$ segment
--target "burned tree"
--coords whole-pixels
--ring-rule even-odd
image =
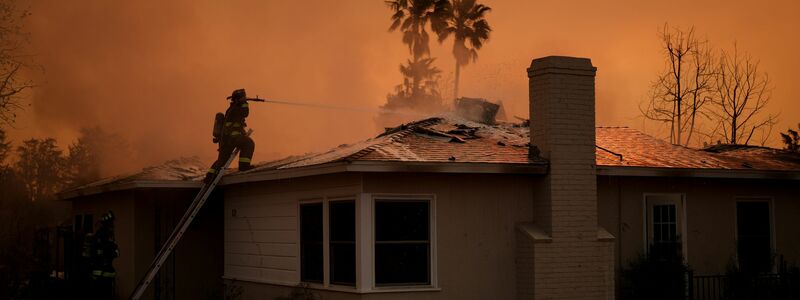
[[[738,48],[735,44],[733,53],[722,51],[719,61],[718,73],[715,77],[715,87],[712,113],[714,120],[719,123],[715,134],[726,144],[748,144],[757,132],[760,136],[760,144],[764,145],[773,126],[777,121],[777,116],[770,114],[764,115],[764,111],[771,98],[771,82],[767,73],[763,72],[759,69],[759,61],[754,59],[747,53],[743,54],[739,53]]]
[[[676,27],[670,29],[666,24],[660,34],[665,62],[665,69],[658,76],[651,88],[651,96],[644,105],[640,105],[641,113],[646,119],[662,123],[669,128],[669,139],[672,144],[689,145],[700,124],[698,117],[708,117],[705,106],[712,100],[715,71],[714,59],[707,40],[697,39],[693,27],[686,30]]]
[[[14,1],[6,0],[0,0],[0,124],[12,124],[15,118],[17,110],[22,108],[21,99],[22,92],[33,87],[33,82],[22,77],[22,72],[25,68],[30,67],[29,56],[24,54],[24,47],[28,41],[27,34],[22,27],[22,23],[29,13],[26,11],[20,11],[15,5]]]

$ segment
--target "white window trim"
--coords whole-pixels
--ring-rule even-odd
[[[440,291],[438,284],[438,273],[436,215],[436,196],[432,194],[391,194],[383,193],[381,194],[373,194],[364,199],[369,199],[370,205],[370,217],[371,223],[369,227],[370,234],[368,243],[366,243],[370,253],[369,260],[362,260],[369,262],[370,274],[367,280],[370,284],[370,291],[375,292],[398,292],[421,291]],[[375,203],[380,200],[409,201],[428,201],[429,205],[429,217],[430,261],[430,285],[394,286],[377,286],[375,283],[375,229]]]
[[[431,194],[391,194],[383,193],[379,194],[361,193],[354,196],[349,195],[303,199],[299,200],[296,205],[298,220],[297,238],[298,242],[296,284],[291,284],[280,282],[266,282],[258,279],[252,281],[284,285],[295,285],[299,283],[307,284],[310,289],[325,290],[360,294],[375,293],[418,292],[432,292],[441,291],[438,284],[436,221],[436,196]],[[395,286],[385,286],[379,287],[375,285],[374,238],[375,215],[374,210],[376,200],[393,200],[428,201],[430,217],[430,252],[431,262],[430,271],[431,285]],[[330,283],[329,230],[329,203],[335,201],[355,201],[356,211],[356,286],[335,285]],[[300,235],[300,204],[323,203],[323,284],[301,281]]]
[[[734,220],[733,224],[734,230],[734,239],[735,245],[738,245],[739,238],[738,227],[738,202],[767,202],[769,215],[770,237],[770,255],[775,254],[777,247],[776,238],[777,238],[775,230],[774,197],[770,196],[734,196],[733,210],[734,214]],[[738,269],[739,265],[739,253],[738,246],[734,252],[734,262]],[[772,259],[772,272],[777,272],[777,265],[773,256]]]
[[[649,253],[649,248],[648,225],[649,220],[648,215],[648,207],[647,198],[650,196],[680,196],[680,206],[681,222],[680,226],[681,246],[682,255],[684,263],[688,263],[688,259],[689,255],[688,250],[688,237],[687,233],[688,223],[686,193],[643,193],[642,201],[643,233],[643,253]]]
[[[297,226],[297,238],[298,244],[297,251],[297,261],[296,268],[297,272],[296,279],[297,283],[307,284],[309,288],[322,290],[326,290],[346,292],[354,292],[358,291],[359,285],[359,222],[359,207],[360,197],[351,195],[352,196],[340,196],[316,198],[298,201],[296,206],[298,219]],[[354,201],[356,209],[356,277],[355,286],[331,284],[330,280],[330,242],[329,209],[329,203],[339,201]],[[323,207],[322,217],[323,227],[323,283],[306,282],[302,281],[302,262],[300,242],[301,234],[300,205],[315,204],[320,202]]]

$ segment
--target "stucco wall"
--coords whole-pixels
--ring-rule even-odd
[[[694,269],[696,274],[723,274],[727,263],[735,256],[736,201],[738,197],[766,197],[772,199],[771,207],[774,227],[773,236],[776,253],[784,255],[787,261],[800,262],[800,193],[796,190],[797,182],[755,179],[654,178],[618,177],[598,176],[599,207],[599,221],[603,227],[613,232],[617,239],[618,266],[627,266],[631,259],[636,258],[644,249],[643,198],[644,193],[679,193],[685,195],[687,256],[689,265]]]

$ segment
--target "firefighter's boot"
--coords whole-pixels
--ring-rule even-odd
[[[249,162],[239,162],[239,171],[247,171],[254,168]]]

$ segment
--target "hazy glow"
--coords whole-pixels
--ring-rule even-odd
[[[260,97],[374,108],[384,103],[386,93],[401,81],[397,66],[409,56],[397,33],[388,33],[389,12],[382,1],[236,1],[234,5],[219,1],[106,1],[102,0],[72,1],[42,0],[33,2],[30,24],[35,51],[45,69],[45,79],[32,95],[32,104],[10,135],[15,141],[32,136],[55,136],[64,145],[76,136],[79,127],[97,125],[126,136],[134,147],[133,156],[119,159],[120,171],[179,156],[197,154],[211,162],[215,149],[209,137],[214,113],[225,109],[227,96],[233,89],[243,87]],[[503,100],[508,115],[527,116],[527,80],[525,70],[531,58],[549,55],[589,56],[597,67],[597,120],[599,125],[626,125],[657,133],[652,125],[645,128],[638,116],[638,106],[656,72],[662,67],[656,30],[665,23],[684,26],[693,25],[716,46],[730,47],[734,41],[762,61],[762,68],[770,73],[776,86],[770,110],[782,113],[774,134],[800,121],[800,112],[792,104],[800,94],[800,85],[796,84],[800,61],[797,56],[800,1],[771,1],[768,5],[752,1],[618,1],[616,5],[595,1],[483,1],[493,9],[488,18],[495,31],[476,62],[462,70],[461,95]],[[366,138],[376,133],[372,113],[313,109],[253,103],[248,123],[255,131],[256,161],[312,151]],[[432,53],[446,77],[454,71],[449,43],[432,45]]]

